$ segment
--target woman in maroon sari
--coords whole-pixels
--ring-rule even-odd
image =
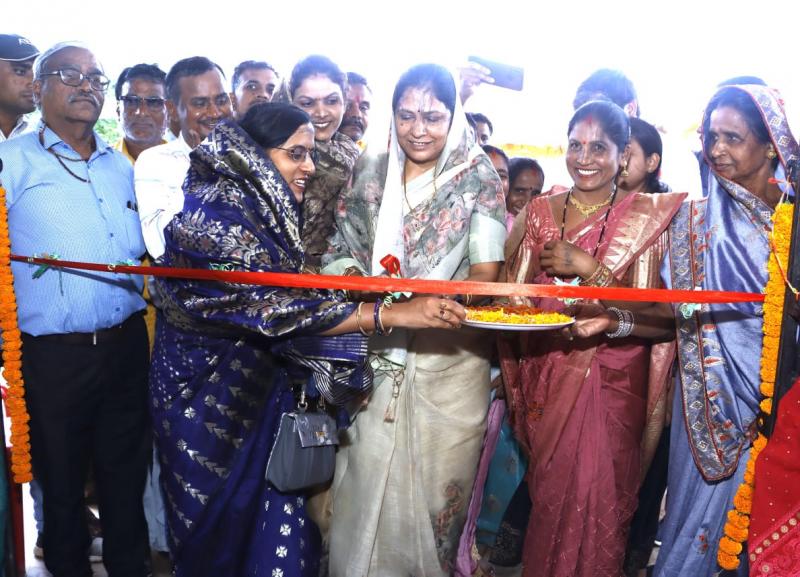
[[[518,341],[501,340],[501,362],[516,435],[530,457],[528,483],[533,506],[525,542],[523,563],[525,577],[620,577],[622,570],[628,526],[635,509],[638,486],[663,424],[667,375],[673,352],[674,324],[671,308],[662,304],[591,301],[573,307],[579,321],[559,334],[521,333]],[[569,125],[566,164],[575,185],[567,190],[560,187],[530,201],[523,231],[513,231],[507,245],[508,282],[550,284],[562,281],[597,286],[659,287],[659,267],[666,244],[666,228],[685,195],[629,193],[616,189],[617,176],[625,176],[630,128],[624,112],[613,103],[592,101],[577,109]],[[566,304],[554,299],[534,299],[533,305],[549,310],[563,310]]]

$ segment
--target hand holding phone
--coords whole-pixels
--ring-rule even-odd
[[[475,56],[469,56],[468,61],[479,65],[488,71],[489,75],[494,82],[490,82],[496,86],[518,91],[522,90],[524,82],[524,70],[520,67],[489,60]]]

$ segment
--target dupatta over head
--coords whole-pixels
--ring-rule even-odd
[[[302,495],[276,493],[263,476],[281,415],[297,408],[292,386],[302,385],[310,397],[320,395],[336,404],[358,396],[370,388],[373,377],[366,357],[366,340],[360,333],[325,337],[318,334],[344,321],[355,308],[340,292],[238,284],[157,277],[155,283],[161,311],[150,379],[154,430],[163,467],[161,480],[167,504],[171,547],[179,576],[228,575],[268,575],[268,567],[283,567],[287,575],[312,575],[317,562],[313,524],[305,522]],[[166,250],[159,263],[165,266],[223,270],[301,272],[305,261],[299,226],[299,206],[279,172],[263,150],[235,123],[222,122],[191,155],[192,164],[184,185],[185,207],[165,230]]]
[[[679,392],[683,402],[683,416],[694,461],[706,481],[715,481],[727,478],[736,470],[740,455],[749,447],[755,432],[754,424],[759,402],[759,355],[754,352],[753,343],[761,343],[763,308],[762,303],[724,303],[707,305],[688,315],[676,311],[678,342],[678,369],[682,385]],[[741,186],[716,174],[710,185],[708,198],[686,204],[674,218],[670,231],[670,278],[673,289],[725,290],[760,293],[766,284],[773,210],[760,199]],[[785,172],[788,162],[798,159],[798,146],[789,128],[781,99],[775,90],[758,85],[725,86],[720,90],[740,90],[751,98],[760,112],[778,156],[779,163]],[[711,112],[705,110],[703,127]]]

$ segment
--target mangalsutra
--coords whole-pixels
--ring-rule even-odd
[[[573,189],[570,189],[570,193],[568,196],[569,201],[585,218],[596,212],[606,205],[610,204],[613,194],[608,197],[600,203],[594,204],[585,204],[580,201],[571,193]]]
[[[405,200],[409,210],[409,212],[413,211],[413,208],[410,203],[407,194],[406,184],[405,169],[403,172],[402,184],[403,186],[403,192]],[[431,198],[435,197],[438,191],[436,185],[435,176],[434,174],[433,181],[433,192]]]
[[[83,178],[72,171],[64,162],[64,160],[72,162],[85,162],[85,160],[81,158],[75,159],[58,153],[50,148],[45,147],[43,133],[44,133],[45,125],[43,124],[39,131],[38,138],[42,147],[54,156],[61,165],[71,176],[80,181],[86,183],[90,182],[88,178]]]

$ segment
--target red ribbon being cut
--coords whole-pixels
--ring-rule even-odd
[[[715,291],[702,291],[580,286],[547,285],[461,281],[450,281],[377,277],[342,276],[269,272],[254,272],[162,267],[91,263],[12,255],[10,260],[53,267],[114,273],[146,275],[253,285],[380,292],[409,292],[421,294],[465,294],[495,296],[573,298],[650,302],[703,303],[762,302],[765,295],[758,293]]]

